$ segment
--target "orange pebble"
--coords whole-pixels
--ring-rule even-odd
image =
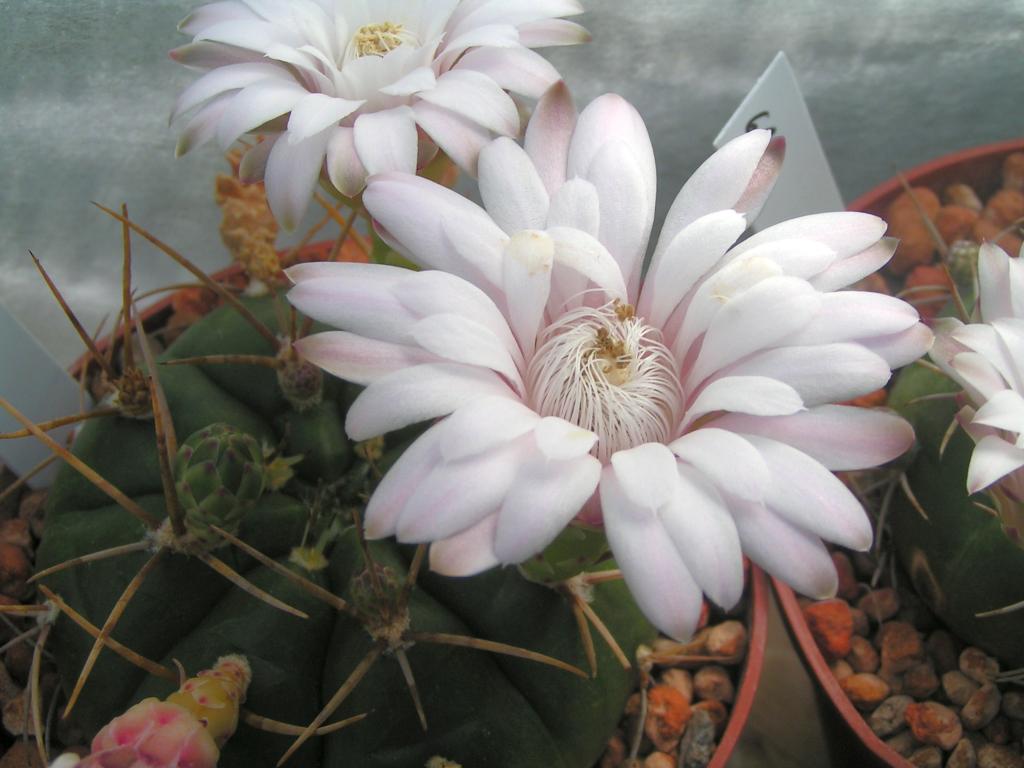
[[[1024,217],[1024,192],[1017,189],[1004,188],[995,193],[988,201],[982,215],[1002,228],[1010,226]]]
[[[832,599],[812,603],[804,607],[803,613],[811,633],[820,649],[827,659],[834,660],[845,657],[850,651],[853,632],[853,621],[849,605],[842,599]]]
[[[960,205],[948,205],[942,207],[938,212],[935,218],[935,225],[945,243],[949,244],[969,237],[973,226],[979,217],[979,212]]]
[[[952,291],[952,284],[946,271],[941,265],[922,265],[914,268],[906,278],[905,289],[915,289],[905,294],[905,299],[918,310],[919,314],[925,318],[933,318],[945,305],[949,301]]]
[[[979,243],[994,242],[1010,255],[1015,256],[1021,251],[1022,239],[1012,231],[1005,231],[1005,228],[986,218],[980,218],[975,224],[973,228],[974,237]]]
[[[676,747],[692,714],[691,707],[679,691],[667,685],[655,685],[648,693],[648,704],[647,715],[644,727],[645,733],[660,751],[670,752]]]
[[[887,268],[893,275],[903,275],[916,265],[929,263],[933,260],[935,245],[925,219],[934,220],[941,206],[940,202],[936,194],[928,188],[920,187],[912,189],[913,197],[905,191],[890,204],[886,217],[889,224],[888,234],[899,239],[900,243]]]

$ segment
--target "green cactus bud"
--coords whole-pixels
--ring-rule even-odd
[[[949,255],[949,264],[950,272],[958,286],[968,287],[973,285],[977,271],[979,245],[974,242],[961,240],[955,242],[950,246]]]
[[[189,533],[205,544],[212,545],[221,543],[220,538],[209,529],[214,525],[236,534],[243,515],[262,495],[266,479],[259,442],[246,433],[225,423],[215,423],[192,434],[179,449],[174,465],[174,473],[179,500],[184,512]]]
[[[304,412],[320,404],[323,398],[323,374],[322,370],[301,358],[291,346],[285,344],[277,357],[284,363],[277,370],[277,379],[282,392],[289,404],[297,411]]]

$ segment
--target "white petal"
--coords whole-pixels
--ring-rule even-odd
[[[486,129],[448,109],[419,100],[413,107],[418,124],[423,130],[460,168],[471,176],[477,176],[477,164],[479,152],[493,139],[491,133]]]
[[[884,238],[860,252],[837,261],[825,271],[811,279],[812,284],[822,292],[835,291],[849,286],[880,269],[889,262],[898,244],[898,240],[894,238]]]
[[[268,202],[275,217],[285,230],[292,230],[299,224],[311,199],[322,169],[327,145],[331,131],[328,129],[301,142],[293,144],[287,141],[277,141],[270,152],[265,171],[265,183]]]
[[[242,156],[238,172],[240,180],[246,183],[252,183],[262,180],[265,174],[266,166],[271,150],[280,136],[273,136],[265,138],[254,145]]]
[[[203,70],[211,70],[221,67],[243,63],[262,63],[263,54],[218,43],[202,41],[183,45],[171,50],[168,57],[187,67]]]
[[[515,141],[505,137],[500,137],[487,146],[480,154],[478,167],[480,192],[486,210],[498,225],[510,235],[525,229],[541,229],[545,226],[549,202],[548,195],[540,178],[528,155]]]
[[[555,245],[545,233],[533,231],[518,231],[510,240],[503,259],[503,285],[507,300],[509,324],[519,342],[524,358],[528,360],[535,350],[537,336],[550,292]]]
[[[744,253],[765,243],[777,240],[806,239],[821,243],[834,251],[839,259],[858,254],[875,245],[885,233],[887,226],[885,221],[873,215],[855,212],[830,212],[810,215],[784,221],[758,232],[736,247],[737,253]]]
[[[258,21],[259,17],[251,10],[241,3],[230,0],[221,0],[223,1],[209,3],[198,7],[189,13],[178,25],[178,31],[190,35],[194,35],[206,28],[222,22],[245,21]]]
[[[991,398],[981,405],[973,419],[974,423],[1017,433],[1024,433],[1024,397],[1012,390],[1004,390],[994,394]]]
[[[414,69],[392,84],[380,89],[380,93],[396,96],[406,96],[415,94],[421,91],[433,88],[436,84],[436,77],[432,69],[428,66],[422,66]]]
[[[539,98],[559,77],[557,70],[542,56],[527,48],[519,47],[510,48],[478,48],[468,51],[459,59],[458,68],[476,71],[488,76],[503,89],[515,93],[534,99]]]
[[[194,37],[194,42],[207,41],[222,43],[257,52],[264,53],[276,44],[280,44],[296,47],[302,45],[302,38],[296,31],[285,26],[258,20],[232,19],[213,24],[197,32]]]
[[[550,19],[548,20],[525,23],[518,26],[520,43],[529,48],[580,44],[588,42],[593,38],[585,28],[578,24],[564,19]]]
[[[226,93],[211,100],[196,112],[181,131],[176,145],[175,152],[176,157],[180,157],[192,150],[207,143],[216,136],[218,123],[235,97],[234,93]]]
[[[278,66],[272,64],[247,62],[222,66],[202,76],[183,91],[177,99],[170,118],[172,122],[186,112],[227,91],[238,90],[255,83],[274,78],[287,79],[287,74]]]
[[[364,385],[371,383],[395,371],[415,365],[439,361],[435,356],[416,347],[394,344],[342,331],[329,331],[311,335],[298,340],[293,345],[303,358],[332,374],[345,380]]]
[[[972,352],[964,352],[956,355],[952,364],[957,375],[955,378],[964,385],[965,389],[975,402],[981,402],[990,398],[1008,386],[1001,375],[984,355]]]
[[[982,320],[989,322],[998,318],[1015,316],[1011,287],[1011,266],[1016,260],[1012,259],[999,246],[986,242],[980,248],[978,258],[978,278]],[[1018,271],[1014,271],[1014,278]]]
[[[742,595],[744,583],[743,556],[735,524],[715,488],[698,473],[684,466],[680,466],[678,490],[674,500],[661,511],[661,518],[665,529],[700,588],[718,605],[729,608],[736,604]]]
[[[769,468],[773,481],[765,498],[766,506],[795,525],[825,539],[856,550],[865,550],[872,544],[873,536],[870,521],[857,499],[837,478],[820,464],[805,454],[780,442],[747,434],[747,439],[758,449]]]
[[[327,169],[330,181],[341,194],[347,197],[354,197],[366,186],[367,170],[360,160],[355,148],[354,131],[351,127],[339,126],[331,132],[326,151]]]
[[[514,136],[519,133],[519,114],[514,102],[491,78],[477,71],[456,69],[439,76],[435,89],[419,93],[421,99],[459,114],[483,127],[503,135]]]
[[[740,498],[758,501],[762,499],[771,481],[767,466],[758,451],[742,437],[724,429],[705,427],[689,433],[669,444],[669,449],[682,461],[691,466],[707,477],[719,487]]]
[[[799,593],[818,599],[833,597],[836,593],[838,578],[830,554],[818,538],[790,524],[758,503],[731,500],[729,506],[738,530],[743,551],[755,562],[765,570],[788,584]]]
[[[475,401],[458,409],[445,419],[441,440],[440,451],[445,461],[454,461],[482,453],[512,441],[534,429],[540,417],[525,405],[513,399],[488,397]]]
[[[356,152],[369,175],[393,171],[415,174],[418,142],[414,114],[408,106],[400,106],[389,110],[359,115],[353,126]]]
[[[910,328],[894,334],[858,340],[859,344],[883,358],[891,369],[896,369],[909,364],[926,354],[933,344],[933,332],[926,326],[919,323]]]
[[[444,359],[467,365],[488,368],[502,375],[521,392],[523,385],[515,363],[500,339],[485,326],[474,321],[453,313],[439,313],[420,320],[410,328],[410,335],[420,347]]]
[[[539,456],[529,458],[519,469],[514,482],[502,506],[494,542],[495,553],[502,563],[519,563],[540,552],[566,527],[596,490],[601,474],[601,463],[593,456],[583,456],[565,461],[551,461]]]
[[[893,297],[875,293],[859,291],[842,291],[820,294],[821,307],[813,321],[789,338],[787,342],[792,345],[804,345],[861,340],[898,333],[913,327],[918,321],[918,314],[909,304]]]
[[[565,181],[570,142],[576,123],[576,112],[569,89],[564,82],[560,81],[550,87],[539,101],[525,131],[524,147],[537,169],[549,193],[553,195]]]
[[[995,435],[989,435],[981,439],[977,444],[972,455],[967,476],[967,493],[975,493],[986,488],[1024,465],[1024,450]]]
[[[829,470],[837,471],[863,469],[881,465],[900,456],[914,444],[914,431],[907,422],[895,414],[883,410],[837,405],[821,405],[798,414],[778,417],[755,417],[738,414],[728,414],[714,421],[713,426],[744,434],[757,435],[787,444],[811,457]]]
[[[803,239],[770,240],[754,248],[742,252],[740,257],[769,259],[780,266],[786,275],[801,278],[813,283],[813,278],[824,270],[836,260],[836,253],[826,245],[812,240]],[[736,248],[728,254],[727,260],[735,259]]]
[[[534,435],[538,448],[547,459],[558,461],[570,460],[588,454],[598,440],[597,435],[576,425],[557,417],[544,417],[537,424],[534,431]]]
[[[320,93],[314,93],[303,97],[293,106],[288,125],[288,142],[297,143],[334,125],[360,107],[364,102],[331,97]]]
[[[545,20],[554,17],[577,15],[583,12],[583,7],[578,0],[504,0],[500,2],[486,2],[461,19],[455,30],[461,31],[485,24],[507,24],[517,26],[521,24]]]
[[[611,463],[622,492],[628,500],[630,505],[640,513],[655,514],[663,506],[669,503],[674,499],[678,482],[677,463],[676,458],[666,445],[659,443],[647,443],[627,450],[618,451],[611,456]]]
[[[607,467],[602,474],[600,492],[606,534],[614,556],[628,586],[642,612],[660,630],[680,641],[688,639],[696,629],[703,602],[700,590],[657,516],[638,514],[623,492],[612,467]]]
[[[489,370],[453,363],[438,363],[421,365],[396,371],[370,384],[354,401],[347,414],[346,431],[353,440],[365,440],[405,426],[448,414],[462,406],[482,397],[513,397],[511,390],[495,373]]]
[[[444,421],[429,428],[403,452],[375,489],[366,507],[365,524],[365,535],[372,540],[395,535],[398,515],[423,481],[442,460],[440,449]]]
[[[761,376],[727,376],[714,380],[705,387],[687,410],[686,417],[687,421],[691,421],[700,416],[715,411],[735,412],[760,416],[779,416],[793,414],[803,409],[803,404],[798,393],[789,385],[772,378]]]
[[[583,179],[575,178],[566,182],[552,195],[547,220],[547,227],[568,227],[582,231],[596,238],[598,238],[600,218],[600,203],[596,189],[593,184]]]
[[[600,241],[581,231],[565,227],[552,227],[546,231],[555,244],[554,257],[556,263],[561,264],[584,276],[603,289],[610,299],[617,298],[626,301],[626,285],[620,267]]]
[[[217,129],[217,139],[225,150],[240,136],[290,111],[297,102],[309,93],[295,82],[268,80],[248,86],[236,94],[222,116]]]
[[[495,513],[485,517],[473,526],[451,537],[431,543],[429,554],[429,563],[432,570],[444,576],[458,577],[472,576],[499,565],[499,561],[494,551],[494,538],[499,515]]]

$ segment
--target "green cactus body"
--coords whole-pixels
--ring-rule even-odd
[[[952,400],[912,401],[925,395],[959,390],[951,380],[922,366],[910,366],[901,373],[888,402],[913,424],[920,446],[906,478],[929,519],[925,520],[900,491],[895,494],[891,518],[892,533],[901,559],[917,590],[929,605],[959,636],[998,657],[1007,668],[1024,667],[1024,610],[998,616],[979,618],[975,614],[1014,604],[1024,599],[1024,550],[1010,541],[997,518],[974,505],[974,499],[990,505],[983,493],[968,497],[965,478],[974,443],[959,427],[940,457],[940,445],[957,409]]]
[[[424,734],[395,658],[382,657],[330,721],[368,711],[368,719],[328,736],[312,739],[287,763],[301,768],[356,766],[420,767],[437,754],[475,768],[590,768],[620,716],[632,679],[599,644],[599,677],[586,680],[547,666],[470,649],[418,642],[407,650],[430,727]],[[128,607],[112,636],[142,655],[173,668],[173,658],[194,670],[227,653],[247,656],[254,676],[245,707],[263,716],[300,725],[309,723],[371,648],[371,636],[354,618],[331,608],[231,546],[216,554],[258,586],[310,615],[307,621],[278,611],[235,588],[196,559],[175,553],[160,560]],[[201,433],[183,470],[195,495],[197,481],[190,476],[197,456],[208,450],[201,431],[221,422],[286,455],[304,454],[294,481],[279,492],[255,493],[235,467],[217,477],[250,503],[238,522],[238,537],[282,563],[303,539],[309,508],[299,495],[334,480],[341,486],[367,467],[356,463],[342,426],[350,388],[328,378],[321,403],[297,414],[279,391],[274,370],[245,365],[164,366],[158,372],[180,437]],[[529,648],[586,669],[587,664],[571,610],[557,592],[522,578],[515,569],[501,569],[470,579],[448,579],[424,573],[412,594],[411,621],[414,630],[468,635]],[[50,492],[46,532],[38,553],[40,567],[144,537],[143,525],[66,467]],[[165,516],[152,422],[110,417],[89,422],[76,441],[74,452],[156,517]],[[175,685],[147,675],[109,651],[103,651],[73,715],[90,734],[127,707],[149,696],[165,697]],[[92,621],[100,624],[149,553],[143,552],[68,569],[45,579],[50,588]],[[219,310],[195,325],[168,349],[163,359],[212,354],[269,354],[268,344],[230,310]],[[629,654],[655,636],[619,581],[595,586],[593,606]],[[221,768],[273,765],[292,740],[242,725],[221,754]],[[350,586],[365,567],[353,529],[347,528],[327,551],[327,567],[309,576],[340,596],[352,597]],[[74,680],[94,640],[62,616],[52,642],[67,686]],[[372,555],[400,581],[404,580],[412,552],[386,541],[371,544]],[[265,322],[274,322],[270,299],[246,301]],[[229,436],[225,442],[239,445],[246,462],[254,461],[250,440]],[[393,462],[395,439],[379,464]],[[226,433],[216,438],[222,450]]]

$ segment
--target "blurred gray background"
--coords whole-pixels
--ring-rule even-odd
[[[716,0],[653,0],[636,4],[613,0],[583,0],[589,11],[582,19],[595,36],[590,46],[548,51],[582,104],[601,93],[614,90],[629,98],[646,118],[659,162],[659,214],[663,214],[682,181],[711,152],[711,141],[779,49],[788,52],[844,197],[849,201],[902,168],[958,149],[1024,134],[1024,0],[863,0],[859,2]],[[92,199],[113,207],[127,201],[132,217],[207,268],[226,263],[217,233],[218,212],[212,201],[212,176],[225,167],[215,146],[175,161],[167,117],[175,96],[196,76],[168,59],[165,51],[184,41],[175,25],[196,4],[189,0],[0,0],[0,300],[65,364],[79,354],[79,343],[55,309],[26,255],[30,248],[42,259],[90,329],[117,303],[119,226],[88,204]],[[139,243],[137,287],[143,290],[184,277],[168,259]]]

